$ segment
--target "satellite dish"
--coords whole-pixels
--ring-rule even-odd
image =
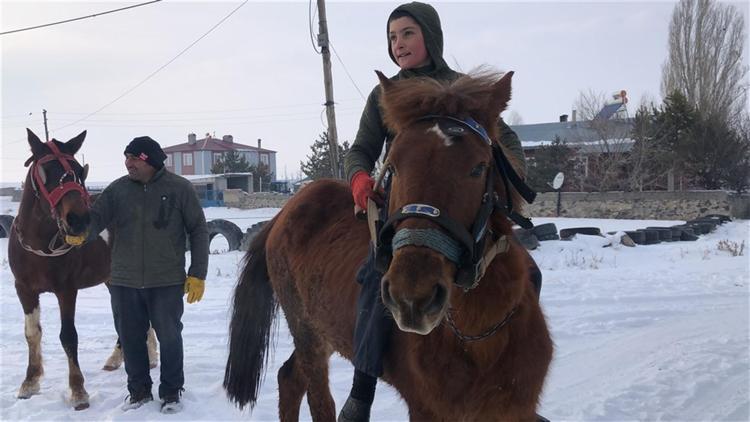
[[[564,181],[564,175],[562,172],[558,172],[553,181],[552,184],[553,189],[558,190],[562,185]]]

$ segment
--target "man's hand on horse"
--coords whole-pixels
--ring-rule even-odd
[[[188,276],[185,282],[184,287],[185,294],[187,294],[187,302],[192,303],[197,302],[201,300],[204,293],[205,288],[205,284],[204,280],[198,278],[193,276]]]
[[[87,233],[84,233],[84,234],[76,236],[70,235],[65,235],[64,240],[68,245],[75,246],[79,246],[85,243],[87,237]]]
[[[382,206],[383,202],[384,202],[382,189],[374,190],[375,181],[366,171],[358,171],[352,178],[350,184],[352,191],[355,207],[355,215],[365,214],[367,210],[367,199],[370,198],[377,203],[378,206]]]

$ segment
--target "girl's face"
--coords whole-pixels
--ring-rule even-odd
[[[413,18],[404,16],[397,19],[392,20],[389,25],[389,36],[391,52],[395,58],[400,68],[404,70],[417,68],[425,66],[430,63],[430,58],[425,46],[424,40],[421,28]]]

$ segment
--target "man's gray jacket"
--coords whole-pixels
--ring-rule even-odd
[[[183,284],[186,278],[185,265],[186,237],[190,240],[191,264],[187,274],[205,280],[207,272],[209,241],[205,217],[194,188],[189,181],[162,168],[145,185],[126,176],[119,178],[108,186],[94,203],[91,212],[92,221],[89,239],[95,238],[104,228],[113,229],[111,284],[125,287],[146,288]]]

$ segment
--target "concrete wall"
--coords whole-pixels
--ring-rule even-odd
[[[227,207],[245,209],[268,208],[280,208],[288,201],[290,195],[266,192],[251,193],[249,194],[239,189],[228,189],[224,191],[224,202]]]
[[[681,192],[628,192],[582,193],[563,192],[561,196],[561,217],[580,218],[644,219],[665,220],[687,220],[710,214],[724,214],[736,219],[750,219],[750,195],[746,194],[740,196],[721,191],[686,191]],[[229,189],[224,191],[224,199],[226,206],[244,209],[265,208],[280,208],[289,200],[289,195],[265,192],[248,194],[238,189]],[[538,195],[535,203],[526,207],[526,214],[532,217],[554,217],[556,213],[557,193],[544,193]]]
[[[585,218],[646,219],[679,220],[687,220],[713,213],[729,215],[733,218],[750,219],[750,195],[737,196],[723,191],[699,191],[661,192],[617,192],[595,193],[562,192],[560,217]],[[538,195],[535,203],[526,207],[526,214],[535,217],[554,217],[556,213],[557,193],[544,193]]]

